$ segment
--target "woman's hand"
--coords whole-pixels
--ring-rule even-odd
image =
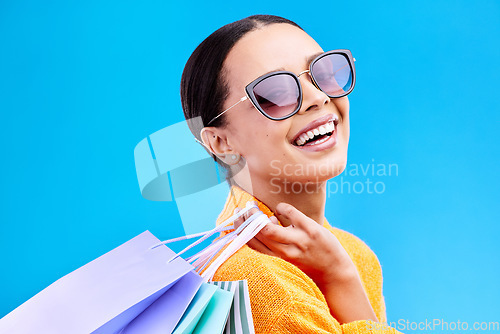
[[[328,230],[289,204],[279,203],[276,208],[275,215],[270,217],[271,222],[266,225],[253,239],[248,242],[248,246],[260,252],[281,258],[297,266],[312,279],[323,293],[329,305],[332,315],[341,323],[357,320],[371,320],[378,321],[369,302],[360,280],[356,267],[349,256],[336,237]],[[239,226],[257,210],[253,208],[235,222],[235,226]]]

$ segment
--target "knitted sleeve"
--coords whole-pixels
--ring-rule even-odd
[[[341,325],[342,329],[342,333],[349,334],[389,334],[402,333],[391,327],[385,324],[376,322],[363,320],[359,320]]]
[[[387,321],[384,296],[382,292],[383,288],[383,282],[382,269],[379,260],[375,254],[366,244],[366,243],[356,236],[346,231],[336,228],[331,227],[327,222],[324,226],[332,232],[337,238],[351,258],[357,269],[362,283],[371,304],[379,321],[382,323],[386,323]]]
[[[316,291],[316,286],[308,278],[300,277],[299,273],[299,279],[295,281],[296,285],[288,279],[287,283],[291,299],[284,303],[279,314],[275,314],[275,319],[269,322],[272,325],[266,329],[265,333],[302,333],[321,334],[325,333],[350,334],[396,334],[400,332],[382,323],[366,320],[362,320],[346,323],[341,325],[330,313],[328,306],[324,297],[320,292]],[[303,282],[299,281],[304,278]]]
[[[281,259],[264,255],[245,246],[224,263],[217,271],[214,277],[215,281],[226,281],[246,279],[248,283],[252,312],[256,333],[274,333],[278,334],[291,333],[308,333],[313,334],[336,333],[375,333],[379,334],[398,333],[391,328],[376,327],[377,323],[366,321],[356,321],[342,325],[331,315],[326,301],[322,293],[310,278],[295,266]],[[373,332],[369,329],[378,329]]]
[[[383,325],[386,321],[385,303],[382,291],[382,268],[375,253],[359,238],[348,232],[331,226],[325,219],[323,226],[330,230],[338,239],[355,264],[370,302],[380,323],[369,321],[355,321],[341,325],[331,314],[324,296],[314,282],[302,271],[297,267],[286,261],[257,252],[245,245],[221,265],[212,279],[216,281],[247,280],[249,289],[251,307],[256,333],[301,333],[319,334],[328,333],[343,333],[350,334],[365,333],[380,334],[399,333],[394,329]],[[231,216],[236,207],[244,207],[249,200],[256,201],[260,210],[269,216],[273,215],[272,211],[264,204],[250,194],[238,187],[233,185],[223,210],[217,221],[218,225]]]
[[[306,333],[321,334],[325,333],[348,334],[393,334],[402,333],[395,329],[384,324],[371,321],[363,320],[355,321],[341,325],[330,315],[323,314],[309,305],[297,302],[291,305],[287,311],[282,313],[279,318],[270,329],[269,333]]]

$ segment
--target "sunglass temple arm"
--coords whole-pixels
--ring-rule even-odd
[[[245,101],[248,97],[246,96],[244,96],[237,102],[222,112],[211,120],[207,125],[207,126],[213,122],[214,120],[218,118],[231,109],[237,105],[241,102]]]

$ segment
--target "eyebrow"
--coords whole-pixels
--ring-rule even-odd
[[[315,58],[324,53],[324,51],[320,51],[322,52],[319,52],[310,56],[306,59],[306,64],[309,65]]]
[[[316,53],[306,58],[306,63],[308,67],[309,65],[315,58],[324,53],[324,51],[323,51]],[[282,67],[281,67],[269,71],[261,75],[261,76],[269,74],[274,72],[281,71],[286,71],[286,69]]]

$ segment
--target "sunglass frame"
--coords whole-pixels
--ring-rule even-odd
[[[309,70],[302,72],[299,76],[292,72],[288,71],[277,71],[268,73],[261,76],[249,83],[245,88],[246,95],[255,108],[266,117],[272,120],[276,120],[277,121],[286,119],[297,113],[301,108],[303,99],[302,86],[298,77],[304,73],[308,72],[315,87],[323,92],[331,98],[339,98],[348,95],[354,88],[356,80],[354,62],[351,51],[346,49],[337,49],[320,54],[312,60],[309,66]],[[259,83],[268,78],[277,75],[281,75],[284,74],[292,76],[295,80],[299,89],[299,103],[295,110],[289,114],[282,117],[274,117],[268,114],[262,109],[258,103],[253,90]],[[312,69],[315,63],[321,59],[332,54],[339,54],[344,56],[347,60],[350,68],[352,79],[352,83],[349,90],[340,95],[332,96],[321,89],[312,74]]]

